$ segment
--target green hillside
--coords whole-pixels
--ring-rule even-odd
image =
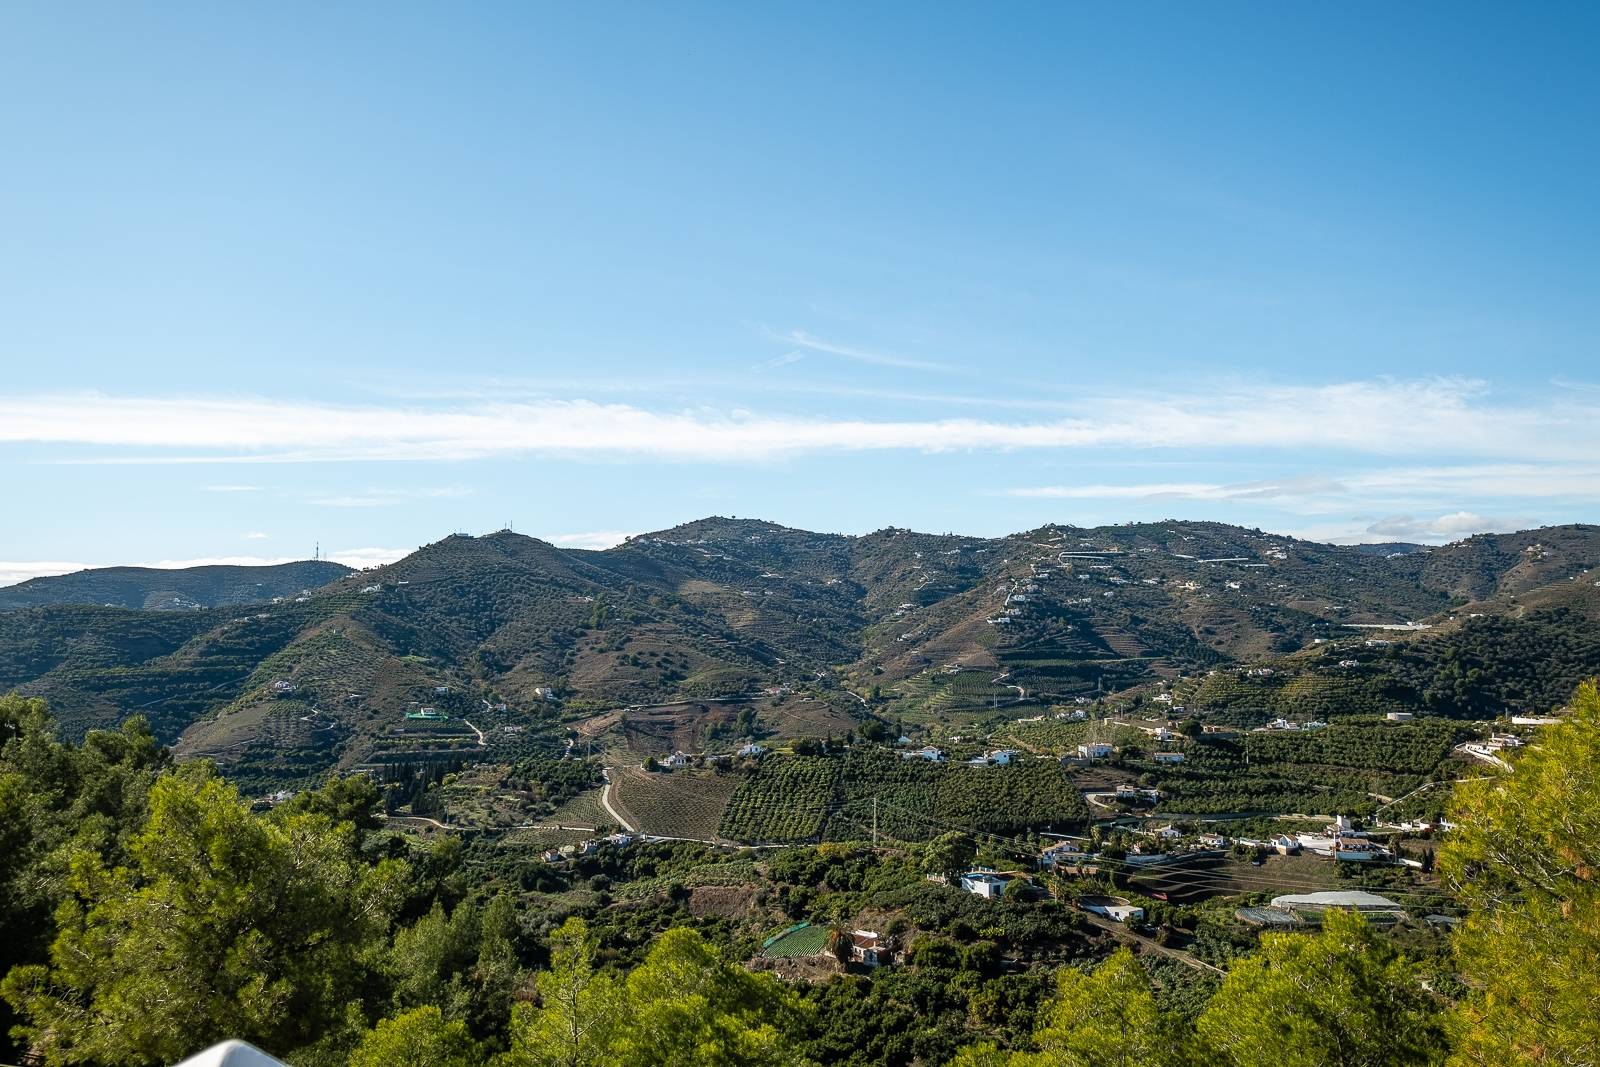
[[[0,687],[46,696],[71,734],[139,712],[182,753],[211,755],[237,775],[279,779],[273,765],[292,765],[294,778],[323,770],[426,760],[454,763],[560,748],[569,725],[625,707],[700,707],[685,743],[743,734],[788,737],[842,733],[871,718],[923,728],[1036,715],[1054,704],[1169,687],[1178,703],[1226,722],[1415,710],[1468,718],[1551,705],[1600,666],[1588,569],[1600,558],[1600,527],[1568,527],[1481,538],[1431,551],[1375,553],[1210,523],[1167,522],[1086,529],[1056,525],[993,540],[888,529],[861,536],[810,533],[759,521],[712,518],[636,538],[608,551],[566,550],[506,531],[481,537],[451,536],[388,565],[271,602],[174,612],[56,604],[0,613]],[[405,712],[437,704],[462,725],[445,737],[405,730]],[[1351,628],[1423,619],[1437,624],[1420,634]],[[1465,604],[1459,588],[1503,590],[1480,604]]]
[[[302,595],[352,573],[349,567],[318,559],[270,566],[204,566],[172,569],[133,567],[94,568],[63,575],[36,578],[0,589],[0,611],[52,605],[77,604],[168,611],[186,611],[202,608],[249,604]]]

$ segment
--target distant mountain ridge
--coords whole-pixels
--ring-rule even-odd
[[[351,573],[351,568],[334,562],[312,560],[265,566],[214,565],[180,568],[119,567],[93,568],[67,574],[34,578],[8,587],[0,587],[0,611],[64,604],[88,604],[146,610],[189,610],[260,602],[313,590]]]
[[[1442,714],[1490,711],[1495,701],[1541,699],[1571,676],[1600,671],[1600,649],[1582,637],[1580,620],[1600,618],[1600,526],[1571,526],[1479,537],[1424,551],[1373,553],[1215,523],[1174,521],[1088,528],[1054,525],[995,539],[888,529],[857,536],[815,533],[752,520],[709,518],[635,537],[607,551],[564,549],[507,530],[479,537],[452,535],[387,566],[339,576],[315,589],[300,575],[277,603],[232,603],[181,612],[59,604],[0,613],[0,687],[48,697],[69,730],[112,724],[133,711],[148,716],[163,739],[183,738],[182,751],[263,768],[357,766],[418,744],[395,731],[405,709],[435,704],[476,723],[545,727],[644,706],[743,702],[759,714],[841,733],[865,715],[918,718],[1050,705],[1216,677],[1193,695],[1229,708],[1254,708],[1262,700],[1221,680],[1251,664],[1277,664],[1273,707],[1292,708],[1302,692],[1318,694],[1316,707],[1378,707],[1428,689]],[[1494,642],[1516,641],[1533,670],[1550,657],[1548,684],[1507,689],[1471,673],[1474,656],[1503,673],[1478,629],[1447,645],[1432,639],[1477,614],[1497,618]],[[1379,658],[1395,662],[1364,681],[1337,656],[1318,656],[1380,626],[1435,620],[1436,630],[1400,635]],[[1463,682],[1444,680],[1435,661],[1448,653]]]

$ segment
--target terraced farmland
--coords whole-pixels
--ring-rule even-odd
[[[888,835],[908,840],[928,839],[950,829],[1009,836],[1031,828],[1062,827],[1080,822],[1088,813],[1074,785],[1054,760],[1032,760],[1003,767],[938,764],[904,758],[886,749],[860,748],[835,756],[766,758],[756,773],[742,782],[727,806],[721,832],[730,839],[757,842],[800,841],[821,838],[858,839],[872,832],[875,800],[877,827]]]
[[[762,956],[775,959],[790,959],[816,955],[826,949],[829,936],[827,928],[808,924],[791,928],[763,946]]]
[[[612,802],[640,831],[665,836],[710,840],[716,838],[728,804],[739,782],[736,776],[711,772],[678,771],[670,774],[629,770],[613,771]]]

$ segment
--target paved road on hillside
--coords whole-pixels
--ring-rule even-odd
[[[631,832],[637,832],[637,828],[628,821],[611,802],[611,794],[613,786],[609,768],[602,768],[604,783],[601,798],[601,803],[606,812],[625,830]]]

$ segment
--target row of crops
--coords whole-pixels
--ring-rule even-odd
[[[881,833],[907,840],[927,839],[952,828],[977,833],[1011,835],[1033,829],[1080,824],[1088,812],[1075,786],[1054,760],[1034,760],[1003,767],[984,767],[906,759],[885,748],[856,748],[838,756],[770,757],[735,790],[722,819],[721,835],[737,840],[773,842],[863,837],[875,824]]]

